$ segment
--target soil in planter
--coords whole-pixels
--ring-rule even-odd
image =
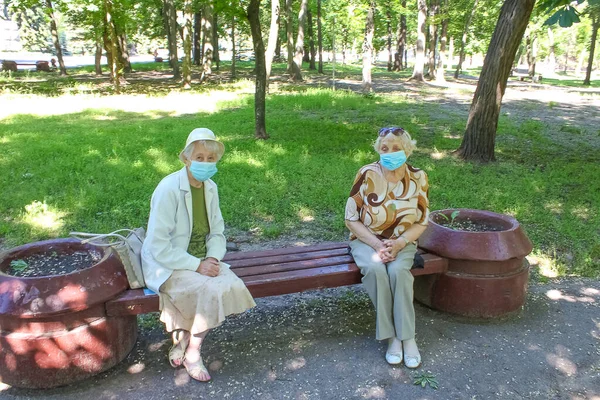
[[[477,232],[501,231],[504,230],[504,227],[480,221],[473,221],[469,219],[463,219],[465,220],[443,221],[438,222],[438,224],[454,230]]]
[[[50,276],[63,275],[88,268],[96,264],[103,257],[98,251],[77,251],[76,252],[64,254],[53,252],[34,254],[12,261],[6,273],[13,276],[20,277],[29,277]]]

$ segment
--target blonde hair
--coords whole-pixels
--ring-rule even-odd
[[[413,140],[408,132],[403,129],[401,135],[396,135],[391,131],[383,136],[379,136],[374,143],[374,148],[377,153],[380,153],[381,146],[381,142],[386,138],[391,135],[398,140],[401,144],[402,149],[405,153],[408,158],[416,148],[416,140]]]
[[[189,160],[192,155],[194,149],[194,145],[197,143],[204,146],[209,152],[215,153],[218,162],[221,159],[224,153],[224,147],[219,143],[213,140],[199,140],[191,143],[183,150],[182,154],[185,159]]]

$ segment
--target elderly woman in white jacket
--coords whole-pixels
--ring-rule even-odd
[[[202,360],[200,352],[203,341],[210,329],[219,326],[228,315],[239,313],[255,306],[255,302],[243,282],[221,261],[226,252],[226,241],[223,233],[224,224],[219,205],[217,186],[210,178],[217,172],[216,164],[224,154],[224,147],[209,129],[199,128],[192,131],[188,137],[185,147],[179,157],[186,167],[163,178],[153,193],[147,234],[142,251],[142,262],[145,280],[148,288],[159,293],[161,314],[160,318],[166,328],[173,336],[173,345],[169,352],[169,361],[174,368],[183,365],[191,377],[200,381],[207,381],[211,378]]]

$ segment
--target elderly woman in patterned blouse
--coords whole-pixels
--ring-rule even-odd
[[[422,362],[415,339],[415,316],[413,304],[413,277],[410,271],[417,248],[416,241],[425,230],[428,222],[428,182],[426,173],[407,164],[406,160],[414,150],[416,143],[403,128],[389,127],[380,130],[374,146],[381,160],[364,166],[357,173],[346,206],[345,216],[346,224],[351,232],[351,252],[363,276],[362,281],[376,309],[376,340],[389,340],[385,359],[392,365],[403,363],[410,368],[418,368]]]

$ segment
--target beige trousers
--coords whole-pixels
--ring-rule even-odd
[[[415,315],[413,303],[413,284],[414,278],[410,271],[417,248],[414,244],[408,244],[403,250],[399,252],[395,260],[386,264],[382,262],[375,250],[360,240],[356,239],[350,242],[352,255],[363,276],[362,281],[364,286],[376,309],[376,340],[382,340],[395,337],[401,340],[413,339],[415,335]]]

